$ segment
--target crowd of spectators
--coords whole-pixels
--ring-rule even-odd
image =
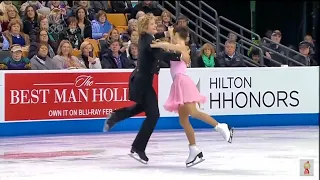
[[[122,68],[135,68],[137,64],[139,35],[137,23],[139,18],[143,17],[147,13],[151,13],[158,18],[156,20],[158,32],[163,32],[167,30],[169,26],[176,24],[184,26],[188,26],[188,18],[180,15],[174,23],[172,20],[170,12],[160,10],[156,5],[154,1],[143,1],[133,6],[131,1],[73,1],[72,5],[65,1],[25,1],[20,5],[12,1],[1,1],[0,6],[0,70],[45,70],[68,69],[99,69]],[[190,33],[187,42],[190,48],[192,60],[190,67],[246,67],[243,57],[238,52],[237,36],[232,33],[229,34],[228,39],[225,43],[225,47],[222,52],[216,52],[214,46],[208,43],[204,44],[199,44],[195,34]],[[303,41],[298,45],[298,51],[309,58],[309,65],[316,65],[314,58],[314,44],[311,36],[307,35]],[[118,27],[112,23],[108,17],[108,13],[124,13],[128,19],[127,27]],[[281,43],[282,34],[278,29],[270,33],[271,40],[277,43]],[[259,52],[253,48],[247,55],[259,64]],[[284,50],[276,44],[266,42],[266,46],[275,51],[282,53]],[[269,51],[265,51],[265,56],[273,59],[277,59],[276,55]],[[169,62],[164,62],[160,65],[164,68],[169,68]],[[303,61],[300,56],[293,56],[292,58],[299,62]],[[162,38],[161,41],[171,41],[167,38]]]

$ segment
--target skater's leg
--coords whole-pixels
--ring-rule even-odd
[[[160,115],[159,113],[158,102],[155,90],[151,88],[147,90],[143,105],[144,106],[144,110],[146,114],[146,118],[143,123],[132,145],[134,147],[138,150],[144,152],[146,148],[148,142],[152,134],[157,123],[158,119]]]
[[[189,117],[188,110],[183,104],[181,107],[180,105],[178,110],[180,125],[182,126],[184,130],[186,135],[189,142],[189,145],[193,145],[196,144],[195,139],[194,129],[193,128],[189,121]]]
[[[105,122],[103,130],[105,132],[109,131],[115,124],[130,117],[134,116],[142,112],[144,108],[142,104],[134,104],[134,105],[115,110],[113,113],[111,113]]]
[[[201,151],[196,145],[194,130],[191,124],[190,125],[189,116],[188,107],[183,105],[180,105],[178,110],[180,123],[184,130],[189,142],[189,155],[186,161],[186,165],[187,167],[189,166],[199,162],[203,160],[202,159],[203,155]],[[201,159],[197,162],[197,158],[199,158]]]
[[[123,107],[125,108],[118,109],[114,111],[114,114],[116,118],[116,122],[119,122],[130,117],[132,117],[142,112],[143,112],[144,108],[142,104],[134,104],[134,105],[127,107]]]
[[[188,110],[190,115],[195,118],[203,121],[213,126],[217,131],[221,133],[221,134],[227,142],[231,143],[232,142],[233,132],[233,128],[229,127],[227,124],[223,123],[219,123],[213,118],[207,114],[200,111],[196,108],[196,103],[188,103],[184,105],[188,108]]]
[[[214,127],[218,125],[218,122],[213,118],[207,114],[200,111],[196,108],[196,103],[186,103],[188,104],[183,105],[187,108],[190,115],[191,116],[194,118],[201,120]]]

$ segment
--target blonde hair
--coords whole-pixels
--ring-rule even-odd
[[[65,44],[69,44],[70,48],[70,50],[68,54],[69,58],[70,56],[71,58],[73,49],[71,43],[67,40],[62,40],[59,45],[58,49],[57,50],[57,55],[63,56],[62,55],[62,46]]]
[[[120,38],[116,39],[119,41],[120,45],[123,43],[122,39],[120,37],[120,33],[118,29],[114,28],[112,29],[108,32],[107,42],[108,41],[111,45],[111,43],[113,40],[111,38],[113,31],[117,31],[117,32],[119,36],[118,37]]]
[[[80,46],[80,51],[82,52],[85,47],[89,45],[91,45],[93,51],[94,49],[93,45],[89,42],[88,41],[84,41]]]
[[[173,21],[172,20],[172,15],[168,10],[164,10],[161,14],[161,20],[163,20],[163,16],[167,14],[170,18],[170,21],[169,22]]]
[[[10,21],[8,15],[8,11],[9,9],[13,9],[15,11],[16,15],[17,16],[13,19],[20,19],[19,12],[16,7],[12,4],[8,4],[10,5],[2,5],[4,6],[2,7],[6,9],[0,9],[3,11],[3,16],[0,17],[1,21],[6,21],[4,22],[9,21]]]
[[[204,54],[204,50],[209,49],[211,50],[211,56],[212,54],[215,58],[215,51],[214,47],[210,44],[208,43],[206,43],[201,47],[200,52],[200,56]]]
[[[152,14],[146,14],[146,15],[140,18],[139,17],[138,24],[138,31],[140,35],[146,32],[148,28],[148,26],[151,20],[155,20],[155,16]]]

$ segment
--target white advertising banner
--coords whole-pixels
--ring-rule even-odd
[[[315,113],[319,112],[319,67],[294,67],[286,68],[280,67],[278,68],[220,68],[188,69],[187,73],[196,84],[201,94],[207,97],[207,102],[201,105],[200,109],[211,115],[231,115],[254,114],[276,114]],[[161,70],[159,78],[159,97],[160,112],[161,116],[171,116],[175,115],[164,110],[163,106],[169,93],[172,80],[169,69]]]

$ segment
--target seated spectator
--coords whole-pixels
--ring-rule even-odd
[[[108,34],[106,39],[107,43],[107,46],[110,47],[111,43],[112,42],[116,40],[117,41],[119,41],[120,45],[120,49],[121,47],[120,51],[123,52],[125,52],[128,47],[128,43],[124,43],[120,37],[120,34],[118,30],[114,28],[114,29],[111,30]]]
[[[50,8],[51,10],[55,8],[61,9],[60,10],[62,15],[68,17],[72,16],[72,10],[70,10],[70,6],[69,8],[68,4],[65,4],[64,1],[50,1],[51,3]]]
[[[59,6],[59,5],[63,7],[69,8],[70,7],[68,3],[68,1],[58,1],[60,2],[53,5],[57,7]],[[44,4],[44,6],[48,7],[52,7],[53,3],[53,1],[42,1],[42,4]]]
[[[170,12],[166,10],[164,10],[161,15],[162,23],[163,24],[166,26],[166,31],[168,28],[168,27],[173,25],[172,21],[172,17]]]
[[[55,61],[50,57],[48,56],[49,52],[49,49],[47,45],[45,44],[39,44],[36,50],[36,54],[30,59],[31,65],[31,69],[34,70],[54,70],[59,69],[56,61]]]
[[[22,4],[20,8],[20,14],[21,12],[20,16],[21,15],[25,14],[25,11],[28,6],[34,6],[36,9],[37,10],[44,8],[48,8],[43,5],[42,4],[41,2],[32,0],[33,1],[28,1]]]
[[[30,70],[31,68],[31,64],[29,59],[27,58],[22,57],[22,47],[19,45],[15,44],[11,46],[11,57],[8,57],[3,60],[0,60],[0,70]]]
[[[132,18],[136,17],[136,15],[139,11],[143,11],[145,13],[151,13],[155,16],[161,16],[162,11],[157,7],[155,2],[151,1],[147,1],[145,0],[139,3],[134,7],[132,11],[131,18]],[[135,18],[137,19],[139,18]]]
[[[190,31],[189,34],[189,43],[188,43],[189,45],[194,44],[195,44],[197,48],[200,48],[200,45],[198,40],[197,35],[196,35]],[[188,18],[183,15],[180,15],[177,20],[177,21],[176,25],[187,26],[188,26],[188,20],[189,22]]]
[[[310,43],[311,44],[310,49],[310,54],[315,56],[315,44],[313,39],[311,35],[307,35],[304,37],[304,41],[306,41]]]
[[[81,34],[82,38],[88,38],[92,39],[92,31],[91,22],[88,18],[87,12],[85,8],[81,6],[74,12],[76,13],[76,17],[78,21],[78,26],[81,31]]]
[[[118,68],[122,69],[127,68],[134,68],[135,66],[133,62],[128,60],[126,53],[121,52],[120,49],[120,41],[118,40],[114,40],[110,43],[110,47],[111,51],[107,51],[102,55],[101,64],[103,69],[107,69]]]
[[[255,48],[253,48],[251,53],[251,57],[254,62],[258,64],[260,64],[260,54],[259,49]]]
[[[94,48],[92,44],[87,41],[85,41],[81,44],[80,49],[81,53],[81,57],[79,57],[79,60],[84,64],[86,68],[91,69],[102,69],[100,59],[98,57],[94,57],[94,53],[93,53]]]
[[[233,41],[237,42],[238,38],[239,37],[235,34],[237,33],[229,32],[227,37],[229,37],[227,38]],[[236,51],[240,52],[240,50],[241,46],[240,48],[241,45],[237,43],[236,46]]]
[[[136,43],[131,43],[129,47],[129,53],[128,60],[134,63],[134,67],[138,66],[137,65],[138,53],[138,44]]]
[[[271,36],[271,38],[272,42],[264,45],[267,47],[283,55],[286,55],[286,51],[278,45],[276,43],[278,43],[280,44],[282,37],[282,33],[278,30],[274,30]],[[272,59],[282,64],[287,64],[285,58],[277,54],[270,51],[266,50],[265,55],[267,58]],[[269,66],[276,66],[276,64],[272,63],[270,60],[266,59],[265,62],[266,65]],[[273,42],[275,42],[275,43],[271,43]]]
[[[159,15],[157,18],[156,16],[155,22],[157,25],[158,26],[163,24],[162,19],[161,15],[160,17]]]
[[[1,30],[2,28],[1,32],[4,32],[8,30],[8,26],[9,22],[13,19],[17,19],[19,20],[21,19],[19,15],[19,13],[17,9],[14,5],[10,4],[5,6],[6,7],[6,11],[5,11],[3,16],[0,17],[1,25]],[[5,2],[4,0],[2,3]]]
[[[47,3],[48,7],[50,7],[51,11],[53,9],[58,9],[60,10],[62,15],[66,17],[66,18],[72,16],[72,10],[70,10],[70,8],[67,3],[66,3],[63,1],[49,1],[48,5]]]
[[[138,25],[137,27],[138,21],[137,19],[130,19],[128,22],[128,29],[122,33],[122,39],[130,39],[130,38],[132,31],[138,31]]]
[[[59,37],[60,33],[64,31],[67,26],[66,19],[64,18],[68,18],[66,16],[62,15],[60,9],[56,8],[54,8],[50,13],[48,17],[49,27],[49,34],[51,34],[54,40],[55,39],[57,42],[59,39]]]
[[[225,50],[221,52],[217,55],[215,63],[215,67],[246,67],[245,63],[240,54],[236,50],[236,42],[231,40],[227,40],[225,43]]]
[[[314,55],[312,55],[310,49],[311,51],[312,44],[310,42],[306,41],[303,41],[299,43],[299,51],[302,55],[306,56],[307,60],[307,63],[306,60],[303,56],[296,54],[298,55],[293,56],[293,59],[299,62],[308,66],[317,66],[317,63],[315,59]],[[292,62],[289,62],[289,66],[296,66],[296,64]]]
[[[83,41],[83,39],[81,35],[81,31],[77,26],[78,22],[76,18],[74,17],[69,17],[68,22],[68,28],[65,29],[60,35],[59,39],[60,41],[64,40],[68,40],[71,44],[73,49],[79,50],[81,45]]]
[[[157,31],[160,32],[165,32],[167,28],[166,27],[164,24],[161,24],[157,25]]]
[[[147,13],[145,13],[142,11],[138,11],[135,17],[135,19],[140,20],[138,19],[142,17]]]
[[[46,30],[42,30],[38,32],[40,33],[38,34],[37,34],[35,42],[33,42],[30,44],[28,58],[30,59],[36,55],[39,49],[39,45],[42,44],[47,44],[46,47],[47,45],[48,52],[47,56],[51,58],[53,58],[55,56],[55,52],[53,48],[52,47],[52,41],[49,40],[49,36],[47,31]]]
[[[160,33],[165,33],[166,31],[166,26],[163,24],[161,24],[157,26],[157,32]],[[161,41],[170,42],[170,38],[168,37],[163,37],[159,39]]]
[[[132,9],[133,9],[131,1],[110,1],[111,7],[114,13],[131,13]]]
[[[1,20],[6,19],[6,20],[8,19],[7,12],[8,14],[7,10],[11,5],[15,6],[12,4],[12,1],[2,1],[0,4],[0,10],[3,14],[1,18]]]
[[[99,11],[96,17],[96,20],[93,20],[92,23],[92,38],[97,40],[107,36],[109,31],[113,28],[113,26],[107,19],[107,14],[103,11]]]
[[[77,57],[73,56],[72,53],[73,49],[71,44],[70,42],[66,40],[62,40],[58,48],[56,57],[55,55],[52,61],[57,62],[58,68],[59,69],[84,69],[86,68]]]
[[[9,42],[4,35],[0,32],[0,50],[9,50],[9,46],[10,48],[9,43]]]
[[[138,44],[139,39],[139,35],[138,31],[133,31],[131,34],[130,40],[128,41],[127,48],[128,46],[127,50],[126,48],[127,56],[129,56],[129,52],[130,46],[132,43],[137,44]]]
[[[10,46],[14,45],[12,44],[17,44],[21,46],[29,46],[30,44],[30,40],[28,35],[22,32],[22,24],[21,20],[16,19],[12,19],[9,24],[8,26],[8,30],[3,33],[5,37],[9,42]]]
[[[95,16],[95,11],[89,6],[89,4],[90,6],[89,1],[77,1],[79,2],[75,2],[74,6],[72,7],[73,15],[77,17],[79,13],[78,14],[79,9],[80,9],[84,10],[86,19],[91,21],[94,20]]]
[[[27,6],[26,9],[24,16],[23,25],[23,32],[28,35],[31,30],[39,27],[38,22],[38,13],[36,11],[34,6]]]
[[[136,19],[132,19],[128,21],[128,29],[130,35],[130,32],[134,31],[138,31],[138,20]]]
[[[130,40],[129,42],[132,43],[138,44],[139,39],[139,35],[138,31],[134,31],[131,33]]]
[[[108,1],[90,1],[90,7],[96,12],[94,13],[99,13],[97,12],[102,11],[106,13],[110,13],[112,12],[112,8],[109,6]]]
[[[215,57],[216,55],[214,47],[210,44],[209,43],[205,43],[201,48],[200,53],[200,55],[198,59],[197,60],[197,66],[200,67],[215,67]]]

